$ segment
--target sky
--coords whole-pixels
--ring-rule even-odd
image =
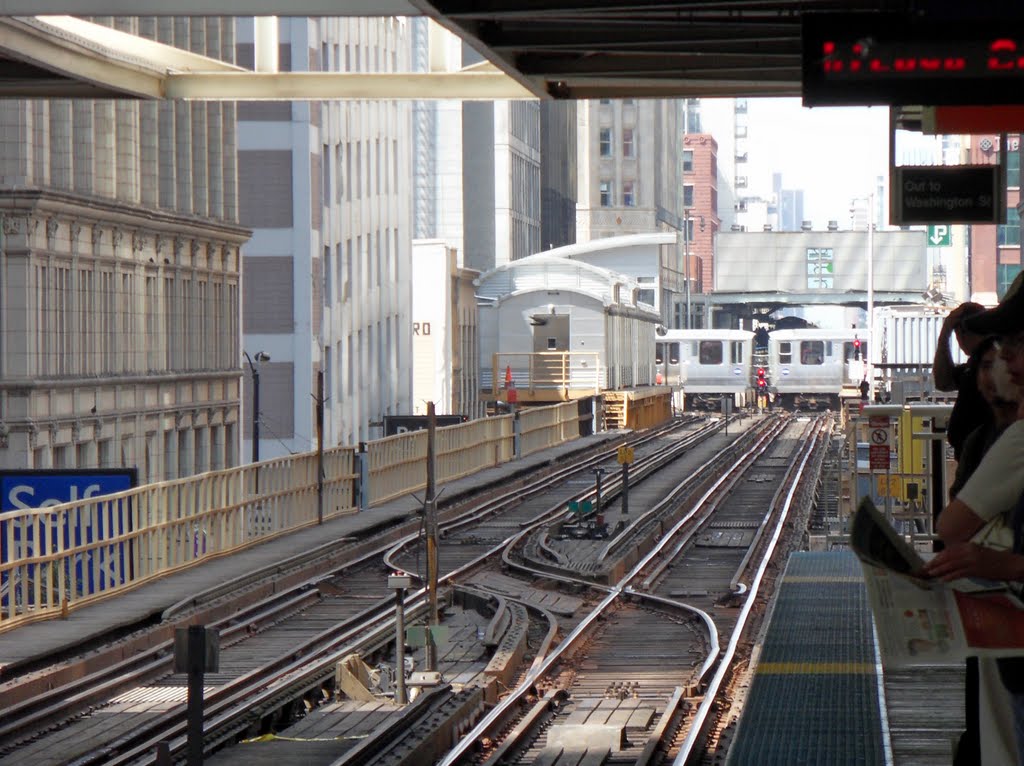
[[[830,219],[838,220],[841,228],[850,228],[850,199],[866,196],[874,187],[874,178],[888,174],[888,107],[830,107],[804,108],[799,99],[752,99],[748,99],[749,192],[767,198],[772,194],[772,172],[781,172],[783,188],[804,190],[804,218],[812,221],[815,229],[824,229]]]

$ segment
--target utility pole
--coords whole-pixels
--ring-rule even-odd
[[[685,296],[685,329],[691,329],[691,302],[690,279],[689,237],[689,227],[690,219],[689,208],[684,208],[684,256]]]
[[[324,457],[324,374],[321,369],[317,374],[316,412],[317,426],[317,521],[318,525],[323,523],[324,504],[324,468],[323,463]]]
[[[434,401],[429,401],[427,405],[428,424],[427,431],[427,457],[426,461],[427,473],[424,507],[425,519],[428,604],[428,627],[426,639],[426,671],[437,671],[437,649],[434,639],[434,630],[438,623],[438,536],[435,491],[435,457],[436,417]]]
[[[270,355],[262,351],[257,352],[252,358],[244,349],[243,354],[250,368],[253,386],[252,397],[253,406],[252,417],[252,463],[256,466],[259,462],[259,454],[260,432],[259,428],[260,414],[260,379],[258,363],[270,361]],[[259,468],[254,466],[254,490],[258,495],[259,489]]]
[[[875,385],[871,357],[875,341],[873,317],[874,305],[874,276],[873,272],[874,250],[873,238],[875,225],[875,195],[873,189],[867,199],[869,208],[868,213],[868,232],[867,243],[868,251],[867,274],[867,342],[864,355],[866,372],[869,385],[868,392],[869,401],[873,401],[873,397]]]

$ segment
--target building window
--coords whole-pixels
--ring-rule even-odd
[[[623,157],[628,158],[635,158],[635,153],[634,130],[631,128],[625,128],[623,131]]]
[[[321,195],[321,205],[326,207],[330,205],[331,201],[331,157],[330,146],[323,143],[321,155],[322,184]]]
[[[686,173],[693,172],[693,150],[683,150],[683,172]]]
[[[613,203],[612,198],[612,182],[608,180],[600,181],[600,203],[601,207],[611,207]]]
[[[635,188],[635,181],[623,181],[623,207],[636,207]]]
[[[611,128],[600,128],[600,156],[605,157],[609,157],[613,156],[613,133]]]
[[[639,289],[637,292],[637,301],[651,306],[655,306],[655,291],[652,289]]]
[[[1017,275],[1022,271],[1022,264],[997,264],[997,296],[1001,300]]]
[[[1011,151],[1007,153],[1007,186],[1013,188],[1021,186],[1021,157],[1020,152],[1015,152]]]
[[[1019,246],[1021,242],[1020,235],[1020,221],[1018,209],[1011,207],[1007,207],[1006,224],[998,226],[998,245],[1003,246]]]
[[[686,184],[683,188],[683,207],[692,207],[694,204],[694,185]]]

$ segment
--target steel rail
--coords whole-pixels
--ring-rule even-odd
[[[394,625],[388,614],[381,614],[370,624],[351,624],[364,622],[356,616],[337,628],[322,632],[318,637],[327,643],[313,650],[309,645],[316,639],[311,639],[281,658],[234,679],[214,691],[204,702],[204,740],[226,734],[217,734],[220,729],[235,730],[248,716],[252,710],[280,696],[294,697],[315,686],[333,672],[335,663],[354,651],[364,650],[391,641]],[[151,763],[155,758],[156,744],[170,740],[170,753],[173,757],[185,749],[186,712],[183,706],[163,714],[130,734],[92,753],[74,760],[71,766],[125,766],[130,763]],[[411,619],[425,612],[426,602],[422,600],[406,613]]]
[[[771,538],[752,581],[734,630],[716,671],[709,683],[703,700],[698,707],[686,738],[673,762],[673,766],[685,766],[694,755],[694,750],[701,737],[704,726],[716,701],[717,693],[728,673],[740,639],[754,605],[770,561],[780,538],[794,498],[803,478],[804,471],[819,442],[824,419],[818,418],[818,432],[806,442],[802,455],[798,455],[799,468],[787,493]]]
[[[567,479],[592,467],[608,461],[616,456],[616,451],[609,450],[594,456],[582,462],[548,475],[544,479],[504,495],[503,500],[513,496],[519,498],[528,497],[550,489],[550,485],[556,481]],[[721,427],[714,422],[709,422],[693,433],[688,435],[667,450],[677,454],[698,444],[713,433],[717,432]],[[457,530],[463,526],[469,525],[494,512],[488,505],[445,524],[445,532]],[[652,434],[646,431],[640,439],[627,440],[626,443],[634,447],[643,446],[684,427],[695,421],[691,420],[676,424]],[[615,477],[610,477],[603,485],[602,497],[611,497],[622,481]],[[589,488],[572,496],[574,500],[592,499],[596,494],[596,488]],[[661,453],[657,455],[648,456],[640,461],[646,465],[648,460],[655,460]],[[539,514],[538,518],[549,512],[545,511]],[[529,520],[525,524],[533,522]]]
[[[531,669],[517,689],[503,699],[479,722],[441,760],[437,766],[455,766],[471,755],[471,751],[478,741],[509,716],[512,710],[538,679],[542,677],[585,636],[611,605],[623,596],[646,597],[650,595],[628,588],[629,584],[643,573],[644,569],[654,560],[671,541],[672,533],[666,534],[617,584],[608,587],[608,593],[577,625],[545,659],[541,664]],[[676,532],[696,513],[696,507],[673,527],[672,534]],[[718,633],[710,616],[706,616],[705,623],[712,635]],[[702,672],[713,666],[711,660],[706,660]],[[670,600],[651,597],[664,603],[678,604]],[[687,605],[681,605],[688,610],[700,612]],[[528,565],[520,564],[519,568],[528,569]],[[545,576],[550,576],[545,570],[539,570]],[[566,577],[562,578],[571,581],[578,579]],[[529,530],[524,530],[519,536],[525,535]],[[710,496],[712,489],[704,497]],[[763,444],[761,451],[767,448]],[[713,642],[709,635],[709,643]]]
[[[457,744],[441,761],[439,766],[454,766],[468,757],[477,740],[486,735],[510,716],[513,708],[537,679],[545,673],[585,635],[596,619],[621,596],[631,596],[681,608],[699,614],[704,622],[710,647],[699,673],[702,680],[716,665],[724,678],[724,669],[728,668],[745,625],[745,616],[753,606],[756,589],[748,597],[744,612],[744,618],[734,629],[729,645],[730,649],[723,653],[718,642],[717,627],[707,613],[683,603],[635,590],[628,584],[643,574],[648,565],[658,556],[680,530],[727,481],[731,484],[750,467],[785,428],[781,426],[765,433],[744,453],[745,463],[741,471],[731,471],[714,482],[698,502],[642,560],[614,586],[609,586],[609,593],[580,623],[545,660],[542,664],[526,677],[516,691],[506,697]],[[760,572],[763,572],[774,550],[774,542],[765,553]],[[775,539],[780,535],[786,517],[784,513],[778,522]],[[643,752],[652,751],[656,745],[649,743]],[[705,695],[705,701],[714,697],[714,693]],[[579,578],[561,577],[568,582]],[[528,565],[520,564],[519,569],[529,569]],[[810,445],[801,465],[805,465]],[[681,550],[678,546],[673,553],[675,557]],[[546,571],[540,570],[545,576],[549,576]]]
[[[158,719],[164,721],[165,731],[151,738],[139,747],[131,748],[129,758],[144,757],[149,748],[157,741],[169,738],[166,732],[167,726],[172,729],[181,728],[173,722],[182,714],[182,711],[172,711]],[[376,615],[376,619],[389,620],[394,608],[393,600],[387,597],[360,614],[358,620],[362,622],[371,616]],[[498,544],[471,562],[444,575],[440,580],[445,583],[478,566],[482,562],[500,550],[504,544]],[[254,671],[219,688],[209,700],[207,706],[207,710],[214,710],[220,697],[243,680],[249,681],[259,671]],[[584,470],[578,464],[538,480],[530,485],[542,488],[560,480],[565,476]],[[667,432],[677,429],[686,424],[674,422],[655,433],[647,433],[636,442],[647,442],[657,438]],[[406,598],[407,609],[414,610],[422,608],[425,591],[421,589]],[[522,488],[505,494],[502,498],[489,501],[487,505],[497,506],[510,497],[521,498]],[[615,454],[614,451],[608,450],[585,462],[602,462]],[[291,658],[312,642],[321,638],[325,634],[320,634],[298,649],[288,653]],[[93,762],[86,756],[75,762],[79,764],[85,764]],[[143,735],[137,731],[131,739],[137,742]],[[358,560],[362,562],[376,554],[369,553]],[[103,749],[103,758],[110,757],[109,749]],[[331,575],[324,575],[314,581],[323,579]],[[471,514],[479,515],[479,511],[474,510]],[[128,742],[118,746],[122,749]],[[414,539],[416,535],[410,535],[409,539]],[[309,657],[302,662],[310,662]],[[119,759],[111,763],[120,763]],[[352,650],[346,649],[345,654]],[[391,546],[392,550],[398,546]]]
[[[0,726],[0,742],[13,742],[54,721],[66,718],[74,711],[114,695],[147,679],[157,678],[173,672],[173,641],[165,641],[143,652],[7,708]],[[308,586],[286,592],[271,600],[276,603],[261,602],[243,611],[214,622],[210,626],[219,630],[222,643],[248,633],[253,626],[271,622],[321,597],[317,590]]]
[[[499,512],[509,504],[509,497],[519,501],[526,497],[550,491],[552,484],[568,479],[574,475],[583,473],[592,466],[607,461],[614,453],[610,451],[547,476],[522,488],[502,496],[499,501],[487,503],[482,509],[474,509],[469,519],[462,515],[458,520],[444,522],[441,535],[476,522]],[[678,458],[678,454],[698,444],[720,428],[714,424],[705,426],[681,441],[681,447],[675,452],[668,450],[650,457],[653,467],[641,473],[641,478],[659,469],[667,462]],[[564,508],[567,502],[563,500],[521,523],[522,527],[532,529],[569,513]],[[421,533],[417,532],[396,541],[384,555],[385,564],[392,569],[400,568],[397,558],[404,548],[419,541]],[[582,500],[596,496],[596,487],[573,495],[574,499]],[[662,432],[653,437],[639,440],[633,444],[649,442],[666,434]],[[506,544],[506,539],[489,550],[489,554],[497,551]],[[616,486],[612,482],[609,491],[602,493],[603,497],[610,497]],[[423,577],[416,573],[409,573],[422,581]],[[668,451],[672,455],[667,459],[662,456]]]
[[[9,742],[16,737],[30,736],[32,727],[38,729],[57,719],[70,717],[77,711],[139,683],[141,679],[158,677],[170,670],[172,641],[164,641],[128,658],[95,672],[49,688],[44,692],[8,707],[0,725],[0,742]],[[289,599],[306,600],[317,596],[316,584],[335,575],[337,571],[361,565],[388,550],[388,543],[355,554],[355,558],[335,567],[333,572],[314,576],[283,591],[216,621],[210,626],[220,628],[222,642],[240,632],[244,628],[223,626],[240,621],[250,623],[278,619],[278,615],[289,608]],[[214,587],[176,603],[163,612],[162,619],[166,620],[186,608],[210,601],[270,573],[276,574],[315,560],[318,556],[337,555],[336,540],[308,552],[298,555],[248,576]],[[664,434],[691,424],[695,418],[670,421],[662,427],[645,432],[641,438],[632,441],[638,445],[658,438]],[[488,505],[498,506],[522,495],[518,489],[487,501]],[[615,450],[604,450],[586,462],[607,460],[615,454]],[[555,473],[559,477],[580,470],[578,466],[570,466]],[[391,594],[381,597],[378,604],[392,606]],[[545,480],[539,479],[532,484],[543,486]],[[281,603],[280,607],[267,607],[274,602]],[[354,541],[358,538],[343,538]]]
[[[737,571],[730,582],[730,590],[736,593],[746,593],[746,586],[739,581],[753,557],[763,535],[772,520],[772,513],[781,506],[781,500],[791,483],[791,476],[797,468],[795,460],[788,467],[785,475],[780,483],[769,504],[770,513],[764,515],[744,556],[737,567]],[[816,419],[808,422],[807,426],[804,430],[803,440],[819,425],[820,419]]]
[[[704,471],[713,471],[719,465],[733,459],[731,453],[743,449],[745,444],[738,445],[734,443],[699,467],[686,479],[671,490],[669,494],[608,542],[599,553],[598,560],[603,562],[629,540],[634,538],[638,529],[648,521],[661,515],[665,508],[675,503],[680,496],[707,481],[702,475]],[[778,428],[778,421],[765,421],[750,432],[753,441],[760,443],[759,436]]]

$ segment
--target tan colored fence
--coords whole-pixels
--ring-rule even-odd
[[[317,454],[313,452],[183,479],[139,487],[124,492],[38,509],[0,513],[0,629],[83,605],[200,561],[222,555],[283,533],[318,523]],[[355,451],[349,447],[324,452],[323,518],[355,512]]]
[[[505,415],[438,428],[435,446],[435,481],[438,485],[511,460],[513,456],[513,415]],[[420,430],[383,438],[367,444],[370,492],[369,503],[373,505],[404,495],[424,489],[426,484],[427,431]]]
[[[553,406],[533,408],[524,410],[519,413],[520,433],[520,457],[557,445],[576,437],[579,433],[579,402],[573,401]],[[593,417],[588,414],[587,418]]]
[[[0,515],[0,631],[33,620],[54,616],[128,589],[200,561],[227,554],[266,539],[317,523],[320,506],[317,477],[317,453],[310,452],[40,509],[11,511]],[[365,473],[364,502],[372,505],[425,488],[427,432],[418,431],[369,442],[365,456],[348,447],[325,450],[322,495],[323,518],[328,519],[359,510],[359,473]],[[514,459],[514,416],[507,415],[436,429],[436,481],[438,485]],[[576,402],[521,411],[521,456],[576,438],[579,433]]]

